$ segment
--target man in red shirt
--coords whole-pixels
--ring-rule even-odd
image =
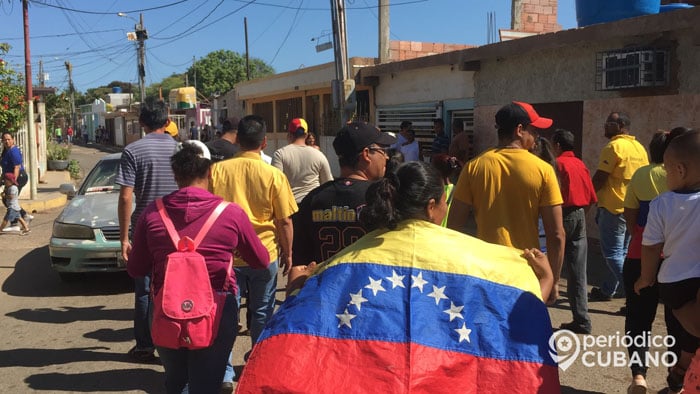
[[[565,241],[564,264],[567,268],[569,275],[567,282],[567,294],[573,316],[573,322],[561,324],[560,328],[581,334],[591,334],[591,323],[587,307],[587,242],[585,217],[589,207],[597,202],[596,194],[591,179],[590,172],[582,161],[574,155],[574,135],[570,131],[557,129],[552,137],[554,151],[557,156],[556,164],[563,201],[562,209],[565,234]]]

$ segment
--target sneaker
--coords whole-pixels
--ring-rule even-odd
[[[567,330],[573,332],[577,334],[591,334],[591,329],[580,325],[578,323],[572,322],[568,322],[570,323],[564,323],[560,325],[559,329],[562,330]]]
[[[26,214],[28,215],[25,215],[23,219],[27,222],[28,225],[34,218],[34,216],[30,214]]]
[[[220,393],[223,394],[228,394],[233,393],[234,388],[233,386],[233,382],[222,382]]]
[[[612,297],[608,295],[604,294],[604,292],[599,288],[594,286],[588,296],[588,300],[594,302],[604,302],[611,301]]]
[[[32,231],[29,229],[25,230],[22,230],[20,233],[21,236],[27,235]]]
[[[156,358],[154,353],[154,349],[139,349],[135,346],[127,352],[128,356],[138,362],[146,363],[154,361]]]
[[[21,230],[19,225],[14,225],[16,226],[9,226],[3,229],[2,232],[20,232]]]

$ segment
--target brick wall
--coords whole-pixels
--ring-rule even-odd
[[[512,10],[511,29],[517,31],[535,33],[544,33],[555,32],[561,30],[561,26],[557,23],[557,16],[558,12],[557,0],[513,0],[512,5]]]
[[[460,50],[475,47],[472,45],[437,43],[409,41],[390,41],[390,61],[397,61],[411,59],[440,53]]]

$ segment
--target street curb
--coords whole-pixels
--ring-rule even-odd
[[[25,200],[21,201],[21,205],[24,210],[31,213],[41,212],[57,208],[62,207],[66,204],[67,200],[67,196],[59,193],[50,193],[57,195],[54,197],[50,197],[46,199],[36,200]]]

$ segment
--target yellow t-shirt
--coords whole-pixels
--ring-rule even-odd
[[[242,152],[233,158],[215,163],[212,167],[211,173],[210,190],[215,194],[221,196],[224,200],[236,203],[246,212],[258,236],[269,252],[271,261],[277,260],[278,255],[274,220],[286,218],[295,213],[298,209],[287,178],[280,170],[264,162],[258,152]],[[236,258],[235,265],[245,265],[240,259]]]
[[[603,171],[609,174],[605,184],[598,192],[598,206],[606,209],[613,214],[621,214],[624,210],[624,201],[627,187],[633,175],[637,169],[648,164],[648,156],[644,147],[632,135],[622,134],[613,137],[601,152],[597,170]]]
[[[477,237],[485,241],[518,248],[539,248],[538,221],[540,207],[560,205],[563,201],[556,175],[552,166],[524,149],[506,149],[498,148],[487,151],[468,162],[462,171],[453,193],[455,198],[473,207],[477,226]]]

